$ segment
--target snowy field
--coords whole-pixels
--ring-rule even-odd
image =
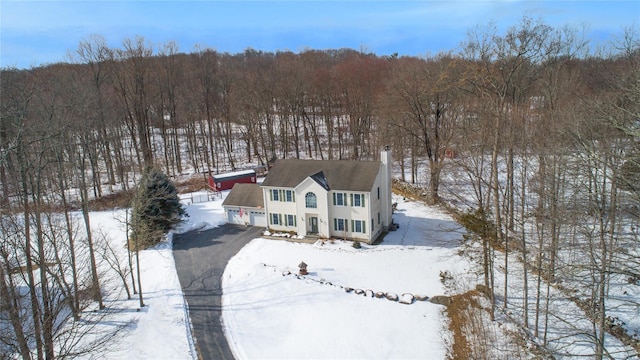
[[[223,278],[223,319],[228,339],[236,358],[418,358],[441,359],[446,358],[447,344],[450,340],[443,307],[423,300],[408,304],[354,294],[358,289],[396,294],[401,298],[407,294],[432,296],[446,293],[438,275],[445,270],[455,273],[465,273],[468,265],[457,253],[462,236],[460,227],[442,212],[394,197],[399,204],[394,220],[401,225],[398,231],[390,233],[381,245],[353,249],[350,242],[340,241],[311,244],[293,243],[280,240],[255,239],[230,261]],[[117,302],[109,321],[105,321],[105,328],[119,324],[124,328],[109,348],[90,356],[112,359],[196,359],[195,347],[190,338],[188,314],[177,277],[170,238],[152,249],[141,251],[142,283],[145,306],[139,310],[138,297],[123,301],[124,293],[112,294],[110,301]],[[214,227],[225,221],[220,199],[192,204],[190,195],[183,198],[189,217],[177,232]],[[124,210],[92,213],[92,222],[124,251],[125,229],[120,219],[124,218]],[[288,271],[295,273],[301,260],[309,264],[309,275],[299,280],[294,274],[283,276]],[[114,277],[111,292],[122,286]],[[343,287],[353,287],[348,294]]]

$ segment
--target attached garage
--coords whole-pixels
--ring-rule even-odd
[[[226,206],[225,211],[228,223],[232,224],[247,225],[265,227],[267,226],[266,217],[265,211],[260,209],[237,208]]]
[[[226,209],[227,215],[228,223],[235,224],[240,224],[244,225],[244,221],[243,220],[241,215],[240,217],[240,210],[238,209]]]
[[[222,203],[228,223],[234,224],[267,227],[262,190],[258,184],[247,184],[239,183],[235,185]]]
[[[256,210],[254,211],[250,211],[250,223],[254,226],[267,227],[266,215],[264,210]]]

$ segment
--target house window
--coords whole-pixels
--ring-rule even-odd
[[[380,199],[380,187],[378,187],[377,190],[377,198]]]
[[[317,208],[317,199],[315,194],[311,192],[310,192],[305,195],[305,203],[307,208]]]
[[[362,233],[366,233],[366,221],[358,220],[351,220],[353,232]]]
[[[337,231],[348,231],[347,220],[345,219],[334,218],[334,230]]]
[[[377,222],[379,226],[381,221],[381,216],[379,211],[377,214],[377,219],[378,221]]]
[[[285,217],[285,225],[293,227],[296,226],[296,219],[295,215],[287,214]]]
[[[281,214],[273,213],[271,213],[270,220],[270,224],[273,225],[282,225],[282,218]]]
[[[285,190],[285,201],[288,202],[294,202],[295,200],[295,195],[294,191],[290,190]]]
[[[351,194],[351,202],[352,206],[357,207],[364,207],[365,200],[364,199],[364,194]]]
[[[341,206],[347,206],[347,197],[345,193],[334,193],[333,196],[333,201],[334,205]]]
[[[268,192],[270,192],[270,197],[271,201],[296,202],[295,201],[295,192],[292,190],[272,189]]]

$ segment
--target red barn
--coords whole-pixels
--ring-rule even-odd
[[[255,170],[242,170],[244,171],[230,172],[232,173],[219,174],[210,176],[208,180],[208,184],[211,189],[215,191],[219,191],[226,190],[233,188],[234,184],[239,183],[256,183],[256,174]]]

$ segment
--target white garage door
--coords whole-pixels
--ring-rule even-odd
[[[239,210],[228,209],[227,211],[228,213],[228,222],[232,224],[244,224],[244,222],[241,217],[240,214]]]
[[[266,216],[264,211],[251,211],[250,214],[250,223],[254,226],[266,227],[267,225],[266,220]]]

